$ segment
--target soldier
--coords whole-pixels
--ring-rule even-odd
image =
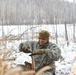
[[[44,30],[43,30],[39,32],[39,37],[37,38],[39,38],[38,42],[36,41],[29,41],[20,43],[19,48],[19,50],[25,52],[25,53],[32,52],[34,52],[32,53],[36,55],[34,55],[35,63],[35,70],[36,72],[40,69],[46,66],[55,66],[55,61],[58,61],[61,56],[61,51],[57,45],[51,42],[49,42],[50,33],[48,31]],[[40,75],[55,75],[55,68],[51,69],[53,70],[50,69],[46,71],[42,74]]]

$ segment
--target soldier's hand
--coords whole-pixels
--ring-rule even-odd
[[[30,47],[24,43],[20,43],[19,47],[19,51],[27,53],[31,52],[29,50]]]
[[[41,55],[45,53],[45,49],[39,49],[35,51],[32,53],[36,55]]]

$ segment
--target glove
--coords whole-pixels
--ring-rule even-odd
[[[45,53],[45,49],[40,49],[35,51],[34,50],[33,55],[41,55]]]
[[[20,43],[19,47],[19,51],[26,53],[30,53],[29,47],[30,48],[27,44],[23,43]]]

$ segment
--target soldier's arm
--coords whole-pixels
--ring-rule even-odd
[[[45,49],[45,52],[49,58],[55,61],[57,61],[61,56],[61,51],[58,46],[57,46],[54,44],[47,49]]]
[[[34,42],[30,41],[25,41],[27,42],[21,42],[19,45],[19,51],[21,51],[25,53],[32,52],[32,47],[33,49],[32,44]]]

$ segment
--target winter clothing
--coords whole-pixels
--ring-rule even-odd
[[[49,71],[43,73],[40,75],[55,75],[51,72],[47,72]]]
[[[46,39],[44,40],[49,40],[50,33],[48,31],[44,30],[43,30],[39,32],[39,38]]]
[[[31,52],[29,50],[29,46],[25,43],[21,43],[19,46],[19,51],[27,53]]]
[[[32,41],[22,42],[19,46],[19,50],[25,52],[26,53],[31,52],[36,55],[34,55],[35,63],[35,71],[37,71],[42,68],[46,66],[55,66],[55,61],[59,61],[58,60],[61,56],[61,51],[57,45],[52,43],[53,42],[49,42],[49,38],[50,34],[48,31],[44,30],[43,30],[39,32],[39,39],[43,39],[42,40],[38,42],[36,41]],[[55,68],[51,69],[50,69],[46,71],[42,74],[40,75],[55,75]],[[46,43],[43,42],[46,40]]]
[[[30,52],[35,52],[36,54],[39,54],[39,55],[36,55],[34,57],[35,58],[35,69],[37,71],[43,67],[49,65],[50,67],[51,65],[53,66],[54,65],[55,66],[55,61],[57,61],[61,57],[61,51],[59,48],[56,44],[53,44],[52,42],[48,42],[46,44],[42,45],[39,44],[39,42],[36,42],[36,41],[27,41],[27,42],[23,42],[22,44],[23,44],[23,47],[25,45],[29,46],[30,49]],[[41,75],[53,75],[53,73],[55,72],[55,69],[52,69],[52,70],[48,70]],[[27,51],[25,51],[25,54]],[[20,44],[20,46],[22,45]],[[41,53],[39,54],[39,53]],[[21,47],[22,48],[22,47]],[[22,50],[21,50],[22,51]],[[23,51],[24,52],[24,51]],[[41,54],[41,55],[40,54]]]
[[[32,53],[36,55],[41,55],[45,53],[45,49],[37,49],[37,50]]]

